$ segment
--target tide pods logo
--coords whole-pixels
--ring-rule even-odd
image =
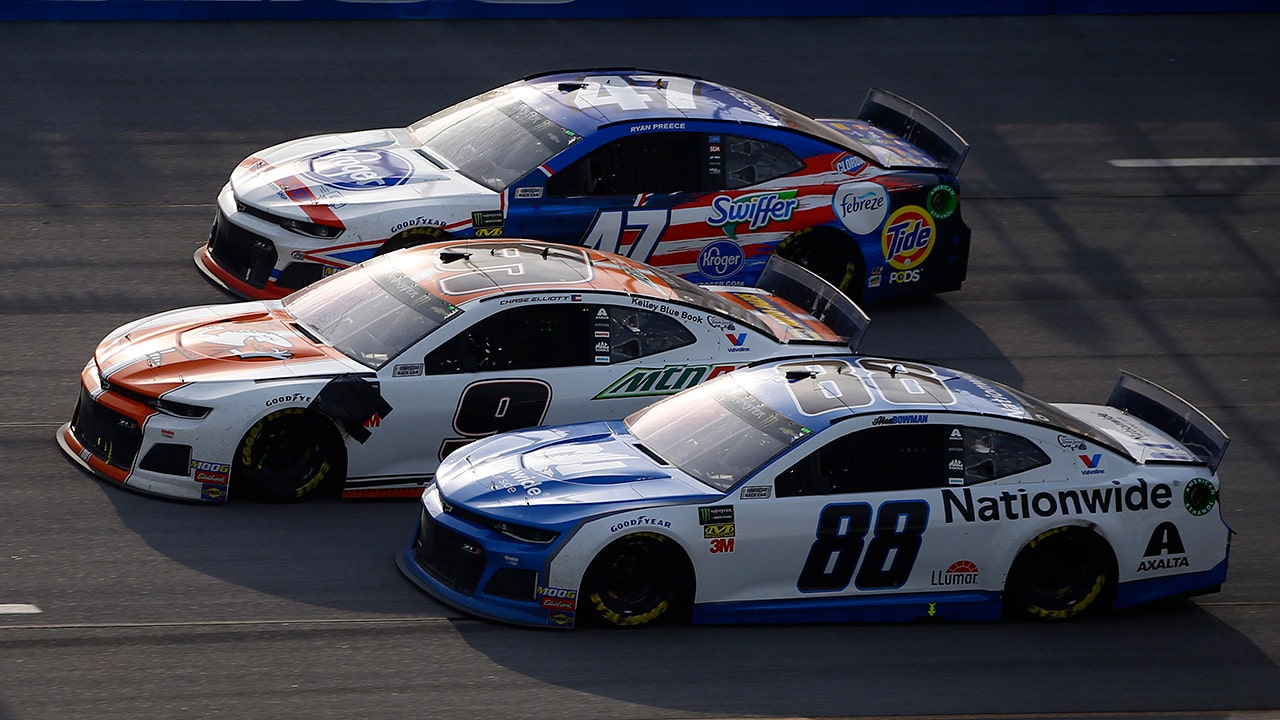
[[[882,235],[882,249],[886,261],[890,266],[902,270],[918,267],[928,256],[933,248],[936,234],[936,228],[933,218],[921,207],[912,205],[904,207],[893,213],[886,222]]]

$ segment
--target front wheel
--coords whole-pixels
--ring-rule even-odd
[[[672,540],[664,536],[652,533],[637,533],[617,540],[604,549],[591,563],[584,577],[581,597],[597,619],[616,627],[635,627],[684,615],[692,595],[688,561]]]
[[[232,471],[232,480],[234,488],[255,499],[268,502],[287,502],[299,500],[313,493],[337,475],[343,448],[341,436],[334,426],[317,413],[301,408],[289,408],[271,414],[260,420],[246,433],[237,450]]]
[[[1114,559],[1107,544],[1094,532],[1078,527],[1059,527],[1040,534],[1020,552],[1011,570],[1006,589],[1009,611],[1041,620],[1066,620],[1103,606],[1114,591],[1115,576]]]

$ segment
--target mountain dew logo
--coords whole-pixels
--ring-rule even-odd
[[[736,369],[739,365],[671,365],[658,368],[638,368],[631,371],[592,398],[596,400],[666,395],[674,393]]]
[[[712,211],[706,222],[711,226],[721,228],[729,238],[735,238],[740,225],[747,224],[750,230],[757,230],[772,222],[784,222],[790,220],[798,204],[797,194],[796,190],[751,193],[734,198],[727,195],[721,195],[714,198],[711,205]]]

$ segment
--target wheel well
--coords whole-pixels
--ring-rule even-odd
[[[432,226],[420,226],[406,229],[390,237],[375,251],[374,256],[380,256],[404,248],[448,240],[454,236],[440,228]]]
[[[840,230],[829,227],[812,227],[797,231],[781,241],[775,252],[784,258],[800,264],[829,282],[855,301],[860,300],[865,283],[866,263],[860,247],[855,239]]]
[[[272,423],[291,415],[296,415],[309,433],[329,434],[328,445],[334,453],[333,458],[335,465],[331,474],[326,478],[323,489],[340,489],[345,482],[348,458],[348,452],[341,427],[325,413],[312,408],[296,407],[289,407],[272,411],[258,419],[242,436],[237,445],[231,466],[233,481],[236,468],[247,462],[247,447],[251,437],[260,433]]]
[[[1086,538],[1105,554],[1106,572],[1109,586],[1106,590],[1103,605],[1109,609],[1113,606],[1118,578],[1118,562],[1114,549],[1109,541],[1100,533],[1095,525],[1063,525],[1040,532],[1025,542],[1016,553],[1006,576],[1002,595],[1006,614],[1013,614],[1010,604],[1017,597],[1016,583],[1025,570],[1023,566],[1029,553],[1037,543],[1055,535],[1064,534]]]
[[[693,601],[696,595],[696,574],[690,557],[684,545],[674,537],[654,532],[635,532],[613,539],[600,548],[585,569],[579,591],[580,599],[585,589],[587,576],[592,573],[596,563],[619,545],[626,542],[639,541],[658,545],[675,566],[679,588],[682,594],[682,604],[678,607],[672,607],[668,617],[675,622],[687,622],[692,611]]]

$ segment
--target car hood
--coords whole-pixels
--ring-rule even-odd
[[[152,396],[192,382],[219,380],[258,380],[369,371],[330,347],[315,342],[302,333],[277,303],[250,302],[231,305],[190,308],[152,316],[124,327],[107,337],[97,348],[93,357],[101,376],[111,384],[125,386]]]
[[[673,467],[661,464],[641,450],[619,421],[585,423],[506,434],[482,440],[450,456],[440,467],[436,479],[445,501],[484,513],[529,509],[540,521],[557,522],[567,514],[581,515],[597,512],[599,506],[655,505],[667,502],[722,497],[721,493]]]
[[[359,206],[404,201],[420,204],[424,197],[443,200],[461,195],[494,194],[492,190],[470,180],[453,170],[441,168],[422,153],[412,135],[406,129],[381,129],[342,134],[315,136],[287,142],[259,152],[243,160],[231,174],[231,185],[238,201],[257,208],[272,210],[288,216],[304,217],[303,210],[306,206],[324,205],[336,210],[358,211]]]

